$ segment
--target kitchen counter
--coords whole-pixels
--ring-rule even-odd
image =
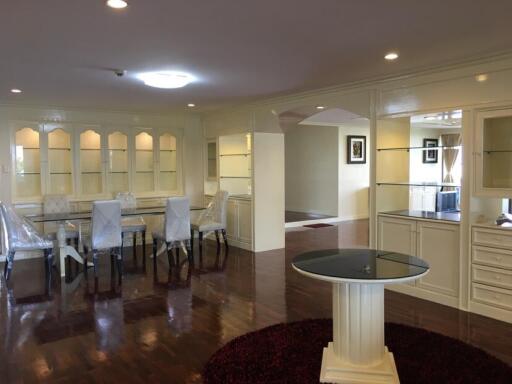
[[[454,222],[460,222],[460,212],[437,212],[414,210],[401,210],[397,211],[385,212],[380,212],[380,214],[386,215],[406,217],[421,219],[430,220],[436,220]]]

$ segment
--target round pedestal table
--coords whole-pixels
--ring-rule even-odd
[[[393,355],[386,347],[384,341],[384,285],[407,282],[424,276],[429,270],[429,265],[422,260],[413,256],[369,249],[334,249],[309,252],[293,258],[292,265],[295,270],[309,277],[331,282],[333,286],[333,341],[324,348],[320,378],[323,383],[377,384],[400,383]]]

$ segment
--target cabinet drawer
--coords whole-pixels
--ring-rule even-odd
[[[472,285],[472,296],[473,300],[485,304],[509,310],[512,310],[512,291],[483,285],[474,283]]]
[[[504,250],[494,248],[490,248],[477,246],[473,246],[472,251],[472,257],[473,263],[494,266],[500,268],[505,268],[512,269],[512,252]]]
[[[486,284],[503,288],[508,289],[512,289],[512,271],[501,270],[496,268],[480,266],[474,265],[472,269],[472,280],[479,283]]]
[[[479,228],[473,228],[473,243],[477,245],[483,245],[507,249],[512,249],[512,233],[508,233],[508,231],[495,230],[491,229]]]

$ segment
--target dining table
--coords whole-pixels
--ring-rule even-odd
[[[74,247],[67,244],[66,237],[66,222],[89,222],[92,218],[92,210],[84,210],[75,212],[55,213],[29,214],[23,216],[33,223],[57,223],[57,240],[58,244],[60,265],[59,264],[61,278],[65,276],[65,261],[66,257],[70,257],[79,263],[84,265],[84,259]],[[165,215],[166,209],[166,205],[154,206],[124,209],[120,212],[122,217],[139,216],[146,216]],[[201,211],[206,208],[197,206],[190,206],[190,211]],[[90,261],[86,267],[93,266]]]

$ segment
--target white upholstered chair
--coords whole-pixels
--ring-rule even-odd
[[[137,234],[141,232],[142,241],[143,265],[145,265],[146,259],[146,234],[147,226],[142,216],[130,216],[128,217],[122,217],[121,221],[122,231],[122,236],[124,241],[124,234],[133,234],[133,254],[135,260],[136,258],[136,248]],[[130,209],[137,209],[137,202],[135,197],[132,193],[128,192],[121,192],[116,194],[116,200],[121,201],[121,210]]]
[[[120,280],[122,275],[122,267],[123,263],[121,249],[122,245],[121,224],[121,203],[116,200],[108,200],[106,201],[96,201],[93,203],[91,224],[89,237],[83,240],[84,245],[85,257],[84,264],[87,265],[87,257],[90,250],[92,250],[95,276],[97,274],[98,262],[98,256],[101,251],[107,251],[111,256],[117,258],[118,269]]]
[[[45,259],[45,264],[47,276],[50,281],[51,277],[51,272],[53,261],[53,242],[39,234],[29,221],[23,218],[16,213],[12,206],[0,202],[0,217],[2,233],[2,253],[7,256],[4,268],[4,277],[9,280],[13,266],[13,263],[16,252],[23,251],[43,251]]]
[[[68,197],[64,195],[55,194],[57,195],[45,195],[43,202],[43,214],[66,213],[71,211],[70,203]],[[67,220],[65,224],[66,238],[67,241],[73,240],[75,243],[75,248],[78,248],[79,230],[78,225]],[[54,222],[44,223],[44,232],[52,241],[57,239],[58,224]]]
[[[158,241],[165,243],[169,262],[170,269],[172,265],[172,249],[175,249],[177,262],[179,264],[179,248],[184,244],[187,249],[190,250],[190,206],[188,197],[172,197],[167,199],[164,223],[162,230],[153,232],[153,261],[156,274],[157,252]],[[188,252],[189,261],[191,261],[191,252]]]
[[[222,234],[226,249],[228,248],[228,244],[226,232],[227,220],[227,203],[229,195],[227,191],[218,190],[206,210],[203,211],[196,221],[192,222],[191,229],[191,236],[192,250],[193,248],[194,232],[197,231],[199,235],[199,247],[200,255],[202,255],[202,251],[203,233],[215,232],[218,250],[220,247],[219,230]]]

